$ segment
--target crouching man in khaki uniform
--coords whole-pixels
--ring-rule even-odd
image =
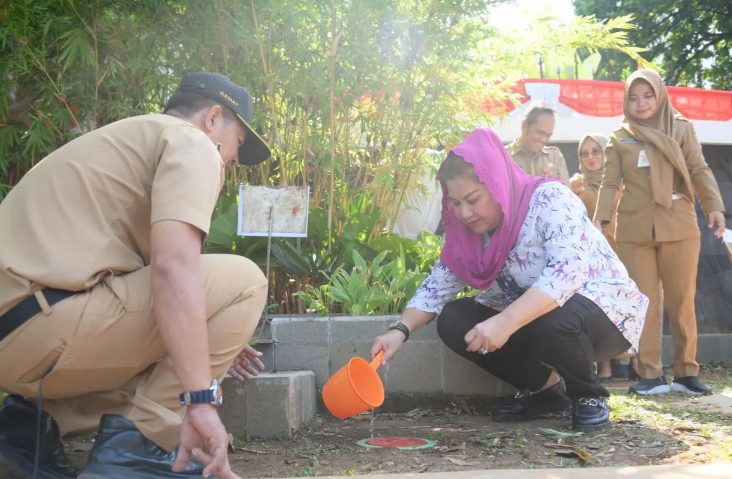
[[[524,171],[534,176],[551,177],[559,177],[565,185],[569,185],[569,177],[566,162],[559,148],[552,146],[546,146],[554,132],[556,121],[554,109],[544,102],[534,102],[527,111],[524,119],[521,124],[522,134],[506,147],[508,152]]]
[[[64,453],[60,437],[68,433],[98,429],[95,444],[81,478],[185,478],[215,475],[220,479],[233,478],[227,455],[227,434],[215,408],[221,396],[217,384],[226,371],[241,379],[254,375],[263,367],[256,351],[246,346],[265,304],[267,283],[260,269],[246,258],[229,255],[200,255],[201,243],[208,233],[211,215],[224,180],[225,170],[236,163],[256,164],[270,157],[269,149],[251,128],[252,102],[248,92],[217,73],[194,73],[185,77],[162,113],[124,119],[81,136],[53,152],[28,172],[0,205],[0,389],[10,393],[0,409],[0,460],[21,476],[30,478],[38,459],[37,478],[68,478],[78,474]],[[36,451],[36,430],[40,431],[40,449]]]

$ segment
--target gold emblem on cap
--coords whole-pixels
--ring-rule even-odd
[[[220,95],[222,96],[232,103],[237,106],[240,104],[231,97],[224,92],[222,91],[220,91]]]

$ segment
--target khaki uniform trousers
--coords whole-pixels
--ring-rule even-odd
[[[695,311],[695,300],[697,268],[700,246],[700,238],[679,241],[617,242],[617,253],[641,292],[649,298],[649,305],[639,345],[638,364],[639,375],[645,379],[659,378],[662,374],[662,312],[665,308],[670,324],[674,348],[673,372],[678,377],[698,375],[699,366],[696,360],[697,338],[697,325]]]
[[[110,276],[87,291],[65,299],[54,305],[48,314],[40,313],[23,324],[0,343],[0,389],[32,398],[42,394],[45,409],[57,421],[62,435],[96,430],[101,415],[106,413],[122,415],[132,421],[144,436],[169,451],[177,447],[184,409],[179,404],[180,384],[157,327],[153,311],[150,266],[119,276]],[[255,329],[266,301],[267,283],[260,269],[248,259],[232,255],[201,255],[202,283],[205,291],[208,337],[212,377],[222,378]]]

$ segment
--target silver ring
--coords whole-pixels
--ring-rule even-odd
[[[482,347],[480,348],[479,348],[477,352],[481,355],[485,355],[488,354],[489,351],[486,348]]]

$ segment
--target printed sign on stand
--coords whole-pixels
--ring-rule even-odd
[[[237,234],[241,236],[303,237],[307,237],[307,232],[309,197],[309,187],[292,186],[280,187],[240,185],[238,210],[239,208]]]

